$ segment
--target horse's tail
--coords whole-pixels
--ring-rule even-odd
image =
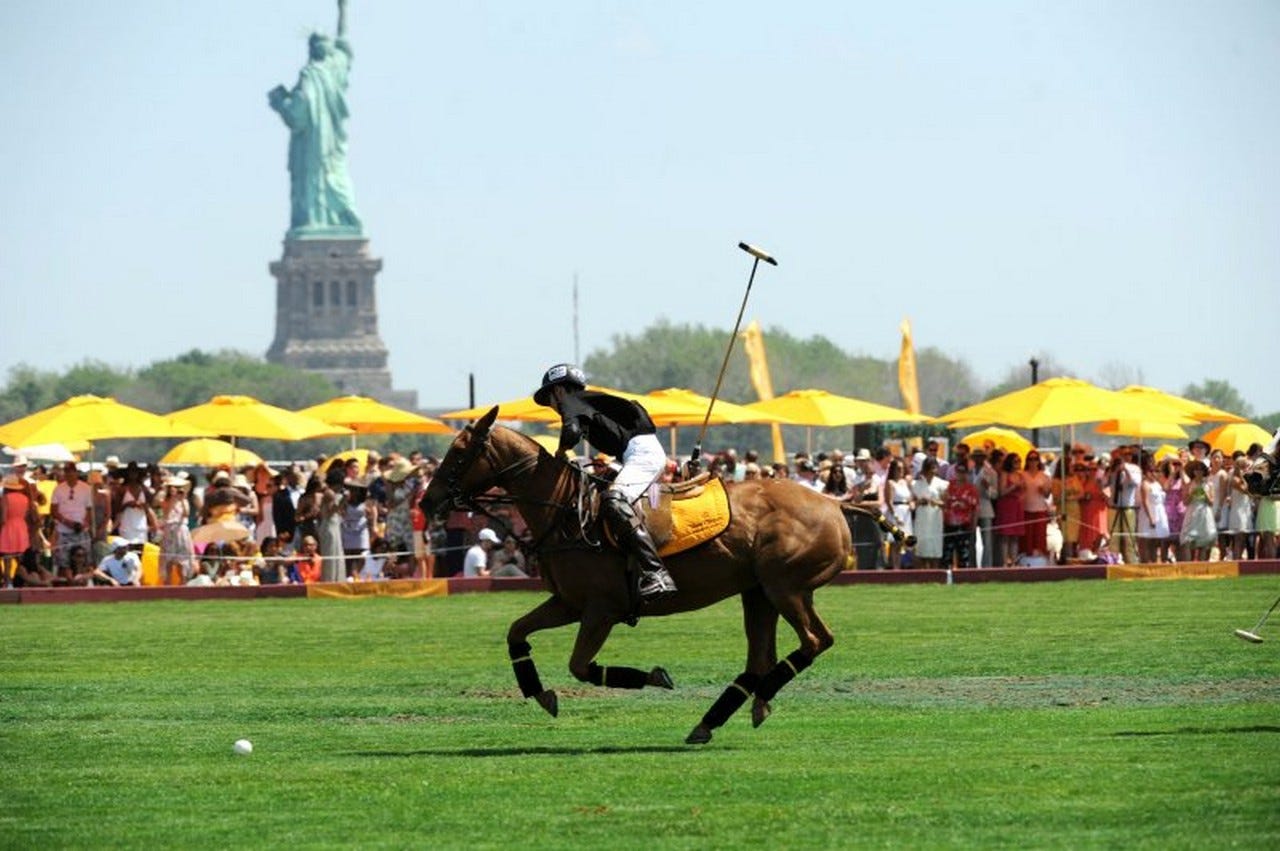
[[[904,543],[908,546],[913,546],[916,542],[915,536],[906,534],[899,526],[886,516],[877,508],[872,508],[852,503],[840,502],[841,509],[847,513],[858,514],[871,518],[884,533],[891,535],[898,543]]]

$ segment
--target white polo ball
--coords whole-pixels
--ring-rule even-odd
[[[239,739],[234,743],[233,748],[234,753],[241,755],[248,755],[252,753],[253,749],[252,743],[246,739]]]

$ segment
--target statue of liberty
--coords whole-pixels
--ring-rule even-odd
[[[338,0],[338,26],[335,40],[319,32],[310,35],[309,60],[301,70],[298,81],[292,91],[278,85],[268,93],[269,105],[279,114],[291,132],[288,160],[291,189],[291,226],[287,237],[342,237],[362,235],[361,221],[355,209],[354,194],[346,163],[347,136],[345,125],[349,115],[346,94],[352,52],[346,37],[346,0]]]

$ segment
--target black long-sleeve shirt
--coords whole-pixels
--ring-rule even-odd
[[[584,436],[593,447],[619,458],[631,439],[639,434],[656,434],[656,427],[643,407],[636,402],[596,391],[582,390],[565,395],[559,409],[562,419],[559,451],[564,452],[578,443]]]

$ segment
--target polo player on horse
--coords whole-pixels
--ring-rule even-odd
[[[547,370],[533,398],[538,404],[553,408],[560,414],[562,424],[557,454],[565,454],[584,437],[594,447],[618,458],[623,466],[603,495],[601,513],[617,544],[639,569],[639,595],[643,601],[650,602],[676,592],[676,585],[659,556],[654,542],[635,503],[659,477],[666,464],[666,455],[656,435],[656,427],[643,406],[636,402],[586,388],[586,376],[578,366],[561,363]]]

